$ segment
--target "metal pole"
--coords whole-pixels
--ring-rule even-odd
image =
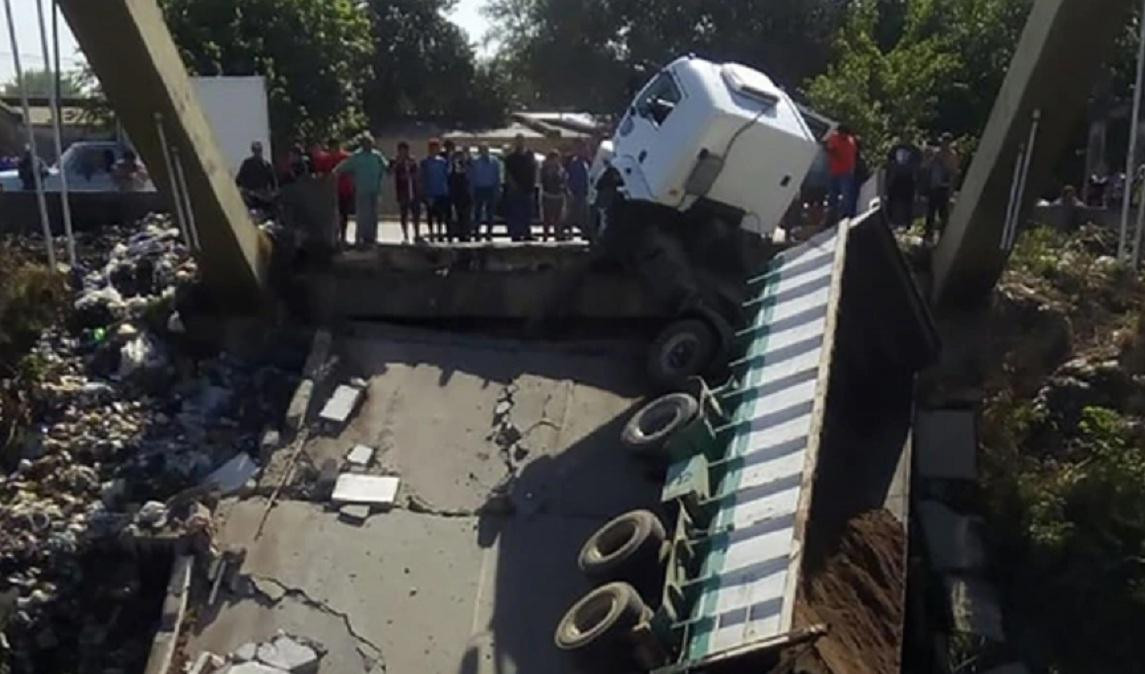
[[[190,239],[189,244],[193,252],[201,251],[201,246],[197,230],[197,226],[194,213],[186,183],[185,175],[178,148],[172,148],[173,161],[180,190],[182,196],[185,213],[187,220],[187,233]]]
[[[170,149],[166,138],[161,115],[156,112],[155,117],[158,134],[170,183],[171,195],[177,223],[186,244],[190,248],[190,241],[188,235],[179,188],[174,170]]]
[[[1010,231],[1014,217],[1015,206],[1024,158],[1025,150],[1025,146],[1021,146],[1017,153],[1007,209],[1002,236],[999,246],[1001,250],[1007,251],[1007,243],[1010,237]]]
[[[1135,235],[1133,240],[1132,259],[1133,269],[1139,269],[1141,258],[1142,232],[1145,227],[1145,199],[1138,207],[1137,218],[1135,229]]]
[[[1013,221],[1010,231],[1010,237],[1006,247],[1008,251],[1015,245],[1019,227],[1022,207],[1025,197],[1029,171],[1035,149],[1035,144],[1040,121],[1041,113],[1040,109],[1034,111],[1032,124],[1023,164],[1013,216]]]
[[[1130,128],[1130,137],[1126,165],[1126,186],[1123,197],[1118,255],[1120,261],[1126,261],[1127,255],[1127,243],[1130,205],[1134,182],[1139,121],[1143,90],[1145,83],[1145,7],[1139,19],[1139,43],[1136,78]]]
[[[66,238],[69,263],[72,267],[76,266],[75,244],[70,207],[66,166],[63,165],[62,122],[60,99],[60,82],[58,32],[56,36],[56,52],[55,67],[53,68],[48,46],[47,32],[43,12],[43,0],[37,0],[37,6],[42,50],[46,70],[54,73],[54,83],[49,95],[53,118],[53,133],[61,186],[61,207]],[[53,23],[55,23],[55,15],[53,6]]]
[[[19,49],[15,28],[15,23],[12,13],[10,0],[4,0],[9,36],[12,49],[14,67],[21,98],[24,125],[28,136],[28,145],[31,156],[31,167],[34,178],[38,204],[49,265],[52,270],[56,271],[56,261],[52,236],[43,189],[42,177],[40,170],[40,162],[36,148],[35,135],[33,131],[26,83],[20,61]]]

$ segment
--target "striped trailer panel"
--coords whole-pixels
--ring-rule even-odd
[[[733,413],[733,430],[723,458],[738,460],[712,492],[719,503],[711,531],[718,531],[702,566],[703,588],[693,610],[684,659],[694,662],[709,660],[754,644],[776,639],[791,631],[802,547],[824,414],[849,228],[840,225],[775,258],[760,281],[758,297],[750,303],[758,312],[743,334],[747,344],[745,356],[733,366],[745,390]]]

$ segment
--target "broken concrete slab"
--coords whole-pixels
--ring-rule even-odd
[[[272,603],[278,603],[286,594],[286,589],[280,584],[273,581],[255,576],[251,576],[250,581],[253,585],[256,592],[265,597]]]
[[[356,408],[363,396],[363,389],[354,386],[343,384],[338,386],[321,411],[319,416],[322,420],[337,424],[344,424]]]
[[[287,635],[276,636],[271,642],[260,644],[257,650],[257,659],[264,664],[283,670],[292,674],[315,674],[318,668],[319,656],[315,649],[304,643]]]
[[[259,470],[259,466],[244,452],[240,452],[231,459],[218,468],[207,477],[203,483],[216,489],[224,495],[228,495],[243,489],[248,481],[255,477]]]
[[[949,605],[952,629],[957,632],[976,635],[1002,644],[1005,640],[1001,610],[997,597],[997,593],[992,584],[983,579],[970,576],[947,576],[944,580]]]
[[[252,661],[236,664],[231,666],[226,670],[226,674],[289,674],[284,670],[263,664],[259,662]]]
[[[347,463],[356,468],[364,468],[368,467],[374,456],[375,450],[371,447],[359,444],[354,446],[348,453],[346,457]]]
[[[258,644],[251,642],[246,642],[237,648],[231,655],[232,659],[239,662],[245,662],[253,660],[256,658]]]
[[[314,382],[309,379],[303,379],[297,387],[287,410],[285,421],[286,426],[292,433],[298,433],[306,419],[314,389]]]
[[[311,379],[317,379],[325,367],[330,351],[333,337],[331,331],[327,329],[320,329],[315,332],[307,359],[304,365],[303,372],[304,377]]]
[[[371,513],[369,505],[344,505],[339,510],[339,518],[344,521],[354,524],[360,525],[366,521]]]
[[[958,514],[946,506],[936,501],[927,500],[919,503],[918,507],[919,519],[923,532],[931,567],[939,571],[968,571],[982,568],[985,563],[985,551],[979,531],[981,524],[980,520]]]
[[[1024,664],[1018,663],[1010,663],[989,670],[983,674],[1029,674],[1029,670]]]
[[[215,671],[225,663],[223,659],[211,652],[203,651],[197,658],[187,674],[210,674]]]
[[[389,507],[395,503],[400,482],[400,478],[391,476],[374,476],[345,473],[338,477],[331,499],[335,505],[356,504],[363,504]]]
[[[917,415],[913,447],[917,457],[918,474],[924,479],[977,480],[977,436],[975,414],[972,410],[943,410],[920,411]]]

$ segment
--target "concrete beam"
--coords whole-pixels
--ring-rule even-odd
[[[172,202],[171,185],[156,123],[156,114],[161,114],[168,143],[179,151],[202,248],[196,255],[206,283],[215,291],[215,296],[232,308],[254,309],[262,299],[271,244],[253,224],[201,107],[178,52],[155,0],[60,0],[61,9],[110,102],[156,184]]]
[[[934,254],[934,300],[941,303],[973,301],[989,292],[999,278],[1009,254],[1000,247],[1018,150],[1028,140],[1034,110],[1041,110],[1041,118],[1019,222],[1023,223],[1082,116],[1096,73],[1111,52],[1117,33],[1125,28],[1130,0],[1036,0],[960,193],[949,224]]]

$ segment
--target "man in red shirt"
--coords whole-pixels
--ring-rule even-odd
[[[850,128],[846,124],[841,124],[827,136],[825,143],[829,163],[830,183],[828,206],[834,220],[855,217],[855,212],[857,187],[855,174],[857,161],[858,147],[856,139]]]
[[[316,175],[324,176],[333,173],[334,168],[350,156],[337,140],[333,139],[328,141],[326,149],[316,148],[312,153],[312,164]],[[338,177],[337,193],[340,224],[339,246],[344,243],[349,215],[354,211],[354,192],[353,177],[346,172]]]

